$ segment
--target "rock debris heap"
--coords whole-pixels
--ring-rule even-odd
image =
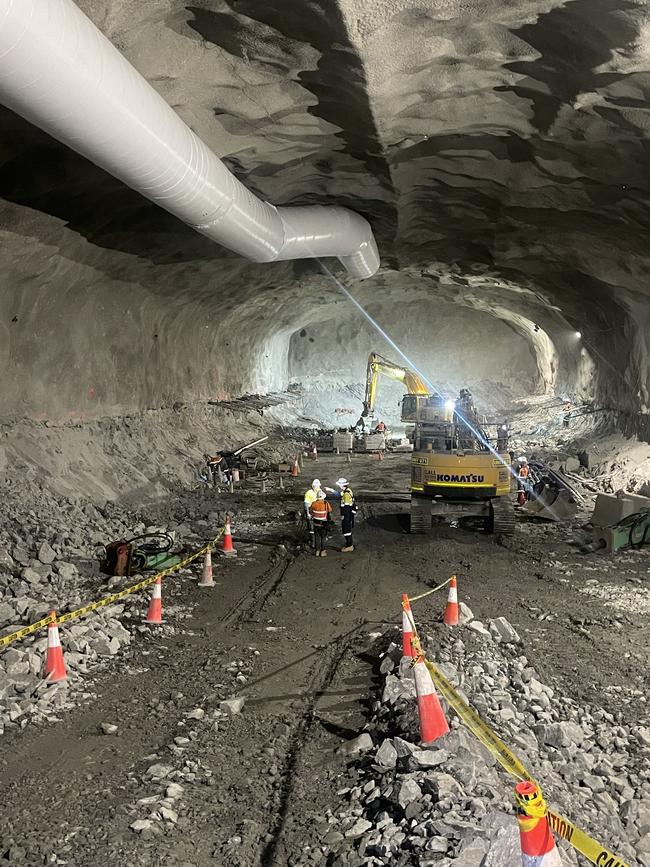
[[[512,798],[513,782],[469,730],[450,712],[451,732],[426,749],[416,745],[418,726],[413,682],[409,672],[400,666],[401,648],[383,643],[379,670],[384,675],[382,700],[375,702],[367,731],[357,740],[366,750],[350,770],[355,784],[338,792],[345,802],[338,811],[329,813],[322,839],[328,867],[355,867],[389,864],[393,867],[521,867],[521,854]],[[432,659],[539,780],[549,804],[616,853],[641,867],[650,867],[650,783],[645,772],[650,754],[650,728],[642,726],[624,726],[623,719],[591,706],[581,707],[544,683],[521,649],[521,641],[515,629],[502,617],[485,625],[473,619],[465,606],[466,627],[452,633],[441,626],[425,639]],[[564,865],[579,864],[575,851],[560,841]]]
[[[57,496],[47,491],[8,491],[4,492],[0,512],[0,636],[43,618],[51,609],[63,614],[100,597],[105,589],[105,578],[98,579],[98,548],[112,539],[126,538],[158,528],[147,528],[141,518],[114,504],[108,504],[102,509],[82,500]],[[68,682],[48,684],[42,680],[47,642],[46,628],[0,649],[0,734],[25,727],[29,722],[54,722],[61,711],[75,705],[75,697],[83,699],[90,696],[88,680],[80,677],[130,644],[132,636],[120,620],[129,614],[124,605],[116,604],[99,610],[87,617],[66,624],[64,630],[65,661],[70,677]],[[108,578],[108,588],[136,582],[136,577],[128,579]],[[31,508],[26,507],[26,500],[31,500]]]

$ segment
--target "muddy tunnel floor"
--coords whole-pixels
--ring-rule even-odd
[[[332,860],[324,843],[328,813],[340,803],[336,793],[349,786],[354,745],[381,693],[377,659],[371,651],[380,634],[399,638],[400,593],[416,595],[457,573],[460,597],[482,623],[503,616],[520,632],[524,652],[557,693],[606,712],[627,725],[645,724],[648,662],[647,558],[634,552],[614,558],[581,555],[572,543],[576,527],[520,523],[513,538],[502,545],[479,533],[437,525],[427,537],[407,535],[406,504],[381,500],[381,492],[405,488],[405,457],[393,454],[380,466],[369,457],[357,457],[352,469],[339,457],[320,458],[317,474],[326,479],[348,471],[361,488],[379,495],[361,505],[353,554],[340,553],[338,536],[330,537],[327,559],[317,559],[306,549],[291,510],[299,511],[306,475],[265,496],[241,492],[231,497],[186,491],[151,509],[150,520],[163,525],[170,515],[184,513],[186,526],[207,539],[210,511],[233,509],[238,558],[214,558],[215,588],[199,588],[195,579],[201,568],[165,579],[163,588],[164,626],[143,628],[144,596],[129,604],[122,621],[135,635],[131,644],[86,677],[88,685],[73,707],[58,714],[59,721],[6,730],[0,746],[0,771],[3,783],[2,862],[14,865],[63,864],[86,867],[104,864],[268,867],[365,862]],[[444,591],[413,605],[422,629],[442,618]],[[245,698],[240,712],[222,701]]]

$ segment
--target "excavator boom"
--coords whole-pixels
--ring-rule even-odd
[[[375,406],[378,381],[380,374],[392,379],[403,383],[408,394],[422,395],[427,396],[430,392],[423,380],[415,373],[390,361],[376,353],[371,353],[368,359],[364,405],[362,417],[366,417],[372,415]]]

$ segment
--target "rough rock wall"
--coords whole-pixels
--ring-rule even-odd
[[[370,288],[352,287],[364,302],[382,293],[403,295],[413,282],[431,296],[498,315],[526,334],[557,389],[579,392],[594,383],[602,402],[618,411],[625,428],[649,434],[647,317],[648,143],[647,8],[637,0],[572,0],[516,0],[510,3],[407,0],[300,0],[289,7],[279,0],[200,0],[182,8],[168,0],[80,0],[80,5],[189,124],[258,195],[278,204],[336,201],[368,216],[377,234],[385,269]],[[329,314],[328,306],[347,316],[315,262],[251,267],[206,241],[8,112],[0,112],[1,271],[0,276],[0,357],[3,363],[1,415],[99,415],[283,385],[287,377],[287,348],[291,333]],[[595,371],[570,337],[579,329]]]
[[[469,386],[482,407],[488,412],[503,408],[512,400],[539,391],[540,378],[531,344],[495,317],[454,306],[429,301],[409,304],[398,303],[370,304],[367,309],[376,322],[388,329],[391,337],[422,373],[448,397],[456,397],[460,388]],[[328,424],[347,424],[356,422],[362,408],[367,358],[372,350],[403,366],[403,361],[370,324],[353,311],[348,319],[334,319],[301,329],[291,337],[289,371],[292,380],[299,383],[306,395],[302,407],[305,415],[326,420]],[[394,425],[399,419],[399,402],[405,391],[402,385],[382,376],[378,384],[377,414]]]

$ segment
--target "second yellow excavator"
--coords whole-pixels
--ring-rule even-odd
[[[389,378],[403,383],[408,395],[428,396],[429,392],[425,383],[417,374],[373,352],[369,356],[367,367],[365,396],[363,407],[362,418],[372,417],[375,406],[379,376],[383,375]]]

